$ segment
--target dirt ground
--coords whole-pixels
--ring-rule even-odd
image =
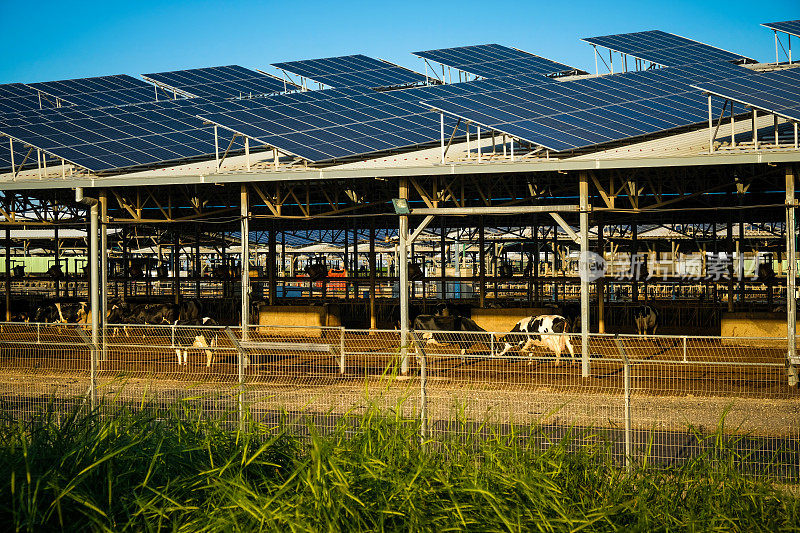
[[[565,359],[557,366],[551,355],[539,349],[526,358],[512,351],[508,357],[492,357],[492,347],[473,345],[462,359],[458,346],[433,346],[425,348],[427,406],[430,419],[447,420],[459,416],[475,421],[487,420],[518,424],[552,423],[583,426],[620,427],[624,422],[624,375],[621,353],[631,358],[631,414],[634,429],[684,430],[689,425],[716,429],[724,413],[728,430],[767,436],[798,436],[800,432],[800,390],[787,384],[784,349],[779,346],[725,343],[719,339],[694,339],[684,347],[682,339],[652,338],[624,339],[621,347],[609,337],[592,337],[590,377],[581,378],[581,367]],[[277,337],[254,334],[252,340],[260,342],[331,344],[331,353],[281,348],[281,343],[247,350],[250,363],[242,372],[247,407],[254,411],[286,410],[340,413],[372,403],[391,408],[406,400],[406,408],[414,412],[420,404],[420,367],[412,352],[408,376],[399,375],[397,333],[387,332],[377,335],[350,333],[345,337],[345,373],[339,373],[339,333],[324,339]],[[106,352],[99,355],[97,378],[102,397],[139,401],[145,398],[161,401],[187,397],[228,398],[208,405],[221,411],[235,405],[239,387],[238,351],[225,335],[219,335],[211,367],[206,367],[205,351],[189,348],[189,365],[178,365],[174,345],[191,346],[192,335],[176,338],[162,330],[154,332],[118,333],[108,338]],[[0,337],[0,397],[26,412],[50,397],[67,398],[85,395],[90,385],[90,350],[77,333],[53,329],[46,331],[4,331]]]

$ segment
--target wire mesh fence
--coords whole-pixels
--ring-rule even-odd
[[[236,424],[249,417],[268,424],[284,423],[300,432],[308,430],[308,421],[321,430],[332,427],[344,417],[376,407],[409,418],[422,418],[425,439],[474,438],[492,434],[523,435],[544,447],[569,435],[574,446],[603,443],[618,461],[646,461],[675,465],[724,441],[746,471],[800,480],[800,391],[787,380],[787,339],[672,336],[589,335],[588,378],[582,375],[580,335],[420,331],[410,333],[404,342],[399,331],[346,329],[337,327],[254,326],[247,329],[197,326],[106,325],[96,346],[85,326],[4,322],[0,327],[0,401],[6,414],[19,419],[46,407],[62,411],[81,405],[112,409],[120,405],[169,407],[179,400],[193,402],[205,414]]]

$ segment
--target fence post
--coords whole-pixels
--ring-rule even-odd
[[[630,361],[617,334],[614,339],[623,360],[623,376],[624,398],[624,412],[625,434],[625,464],[628,471],[632,470],[632,441],[631,418],[631,394],[630,373],[631,369]]]
[[[98,354],[98,347],[86,334],[81,326],[77,324],[76,329],[79,336],[89,349],[90,351],[90,387],[89,391],[90,395],[90,404],[93,411],[97,409],[98,404],[97,383],[97,368],[98,364],[97,360]]]
[[[230,340],[237,351],[238,386],[239,390],[237,397],[239,426],[240,430],[244,430],[244,405],[245,401],[244,372],[244,364],[246,355],[245,350],[232,331],[230,327],[225,327],[224,332]]]
[[[41,344],[40,332],[41,324],[39,323],[37,323],[37,344]]]
[[[687,336],[683,336],[683,362],[686,363],[688,362],[687,353]]]
[[[344,327],[340,327],[340,351],[339,370],[340,374],[345,375],[345,333],[346,331]]]
[[[428,436],[427,396],[427,383],[426,354],[422,346],[417,337],[416,331],[412,331],[411,336],[416,350],[418,363],[420,367],[420,420],[421,424],[420,429],[420,442],[423,447]]]

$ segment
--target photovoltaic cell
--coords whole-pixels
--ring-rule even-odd
[[[596,46],[600,46],[608,49],[664,66],[677,66],[704,63],[712,61],[724,61],[736,63],[755,63],[753,59],[676,35],[658,30],[585,38],[581,40]]]
[[[63,105],[73,105],[94,108],[150,102],[155,100],[155,93],[152,85],[127,75],[114,75],[98,77],[33,83],[26,85],[52,98],[60,100]]]
[[[277,63],[272,64],[277,68],[331,87],[366,86],[372,88],[383,88],[400,87],[424,84],[426,80],[424,75],[390,63],[359,54],[355,55]]]
[[[694,84],[694,86],[702,91],[765,111],[796,121],[800,121],[800,69],[789,69],[764,73],[756,76],[723,80],[710,81]]]
[[[428,86],[397,91],[378,92],[334,98],[303,106],[298,105],[259,107],[254,104],[249,108],[199,115],[205,120],[312,162],[325,162],[390,150],[407,148],[437,142],[440,136],[440,116],[421,104],[421,100],[519,87],[526,87],[550,81],[542,76],[528,74],[501,78],[475,81],[457,84]],[[458,120],[446,117],[446,127],[452,129]]]
[[[0,114],[29,110],[39,109],[39,100],[37,91],[21,83],[12,83],[10,84],[4,84],[0,85]]]
[[[487,44],[414,52],[414,55],[481,77],[493,77],[525,73],[534,73],[548,76],[572,73],[584,73],[576,68],[516,49],[496,44]]]
[[[287,90],[293,90],[298,87],[290,82],[236,65],[213,67],[146,74],[142,77],[161,87],[191,97],[205,97],[226,99],[259,96],[281,93]]]
[[[766,23],[760,24],[770,29],[796,36],[800,36],[800,20],[793,20],[791,21],[786,21],[778,22]]]
[[[0,133],[15,139],[15,147],[24,143],[41,149],[48,153],[95,172],[104,172],[210,156],[215,153],[213,126],[205,125],[195,117],[200,112],[217,112],[266,105],[282,106],[303,105],[339,96],[363,95],[363,90],[354,89],[314,91],[276,96],[268,103],[269,98],[256,98],[249,100],[217,101],[200,98],[154,102],[117,107],[93,108],[71,107],[29,111],[0,115]],[[243,150],[243,140],[239,139],[232,144],[231,153]],[[228,144],[221,141],[223,151]]]
[[[0,84],[0,115],[22,111],[33,110],[39,109],[39,101],[38,92],[20,83]],[[6,137],[0,137],[0,170],[6,171],[11,169],[11,145]],[[36,154],[32,159],[24,160],[28,150],[24,150],[18,145],[14,147],[14,166],[19,167],[24,161],[26,168],[36,164]]]
[[[711,65],[678,67],[574,80],[565,82],[550,81],[535,86],[490,92],[479,95],[465,95],[436,100],[425,100],[426,105],[447,114],[555,151],[571,150],[669,130],[707,121],[707,101],[692,84],[708,80],[745,77],[758,75],[744,68],[720,63]],[[721,107],[721,102],[715,102],[716,108]]]

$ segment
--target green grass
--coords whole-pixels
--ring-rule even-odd
[[[280,429],[252,425],[242,432],[226,430],[187,407],[178,407],[166,414],[145,409],[134,412],[123,409],[104,417],[76,412],[68,416],[41,415],[30,422],[0,425],[0,524],[17,530],[196,531],[597,531],[796,531],[800,525],[800,498],[775,488],[770,482],[741,475],[724,456],[719,448],[676,469],[641,467],[629,473],[612,462],[604,446],[585,447],[576,452],[566,441],[541,450],[518,436],[441,442],[421,448],[417,423],[371,411],[324,435],[307,426],[311,436],[302,438]]]

